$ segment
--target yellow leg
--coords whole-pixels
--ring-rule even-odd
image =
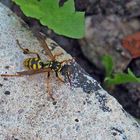
[[[55,100],[53,96],[52,97],[51,89],[49,83],[50,85],[50,72],[48,72],[47,87],[47,92],[49,97],[54,101]]]
[[[58,79],[60,81],[64,83],[64,79],[61,78],[61,76],[60,72],[56,72],[56,76]]]

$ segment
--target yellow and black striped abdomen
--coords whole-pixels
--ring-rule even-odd
[[[34,69],[35,70],[43,68],[43,61],[42,63],[41,59],[37,58],[28,58],[24,60],[23,65],[28,69]]]

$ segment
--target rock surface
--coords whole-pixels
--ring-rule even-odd
[[[0,77],[0,140],[13,140],[17,139],[22,140],[63,140],[70,140],[74,139],[78,140],[112,140],[116,139],[123,140],[136,140],[140,139],[140,126],[131,116],[126,113],[116,100],[100,87],[100,85],[85,72],[77,63],[73,62],[70,67],[73,74],[71,76],[71,88],[68,82],[64,83],[59,83],[53,74],[50,82],[51,90],[55,98],[56,102],[49,100],[47,96],[47,78],[45,73],[30,76],[6,78]],[[25,24],[7,8],[1,4],[0,5],[0,73],[15,73],[24,69],[22,65],[23,60],[29,56],[23,54],[16,44],[16,40],[17,38],[22,46],[38,52],[43,60],[47,59],[42,52],[42,48],[39,46],[39,42],[37,40],[28,29],[24,27]],[[49,46],[52,47],[54,53],[62,50],[64,55],[57,59],[62,60],[68,59],[71,57],[63,51],[58,45],[47,39]],[[65,78],[65,67],[63,71]]]

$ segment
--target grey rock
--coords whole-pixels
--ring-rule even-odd
[[[52,78],[49,85],[52,87],[52,91],[56,101],[55,103],[48,99],[47,94],[46,82],[47,78],[45,73],[30,76],[6,78],[0,77],[0,140],[13,140],[17,139],[24,140],[72,140],[72,139],[79,140],[116,140],[114,139],[123,140],[136,140],[140,139],[140,125],[130,115],[125,112],[120,104],[112,97],[108,93],[102,89],[100,85],[93,79],[74,61],[70,66],[72,71],[71,80],[71,88],[66,78],[66,83],[60,83],[55,79],[55,75],[51,74]],[[23,26],[23,22],[7,8],[1,4],[0,5],[0,73],[15,73],[24,69],[22,65],[23,60],[29,56],[22,53],[17,46],[16,39],[18,39],[22,46],[38,52],[43,60],[46,60],[46,56],[42,53],[42,49],[39,45],[39,43],[29,30]],[[56,43],[49,39],[47,39],[48,45],[53,49],[53,53],[61,51],[65,54],[58,59],[59,61],[71,58],[70,55],[66,54]],[[65,70],[66,66],[63,71],[64,77],[65,77]]]

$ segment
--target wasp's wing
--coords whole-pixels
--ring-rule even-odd
[[[38,33],[35,31],[33,31],[35,35],[41,44],[41,47],[43,47],[47,55],[50,55],[48,56],[52,59],[50,60],[55,60],[55,58],[52,53],[47,44],[44,37],[39,33]]]
[[[27,75],[31,75],[45,72],[49,72],[52,70],[50,68],[46,68],[44,69],[34,70],[30,70],[18,72],[15,74],[0,74],[0,76],[5,77],[18,77]]]
[[[18,75],[31,75],[45,72],[50,72],[52,70],[49,68],[47,68],[45,69],[33,70],[29,70],[25,71],[17,72]]]

